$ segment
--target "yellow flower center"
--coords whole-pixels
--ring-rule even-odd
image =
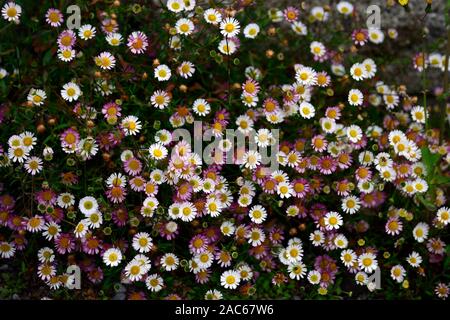
[[[10,17],[12,18],[16,16],[17,12],[16,8],[12,7],[11,7],[7,10],[7,14],[9,18]]]

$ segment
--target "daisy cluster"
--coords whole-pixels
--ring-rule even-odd
[[[7,30],[32,36],[32,41],[9,38],[11,46],[24,49],[1,52],[0,69],[0,107],[1,139],[0,152],[0,262],[15,268],[25,260],[40,285],[47,285],[49,297],[61,297],[61,293],[78,294],[66,288],[76,279],[66,271],[71,264],[81,267],[83,298],[113,297],[123,287],[129,299],[157,298],[182,299],[263,298],[341,296],[399,297],[434,296],[445,299],[449,294],[448,226],[450,215],[446,193],[449,181],[450,143],[438,123],[448,115],[435,116],[435,108],[428,104],[448,93],[438,90],[424,97],[408,93],[407,87],[384,73],[389,65],[386,47],[396,46],[398,38],[410,36],[393,29],[366,28],[364,14],[348,1],[338,1],[333,7],[305,3],[279,8],[269,8],[262,2],[248,0],[230,1],[230,5],[204,6],[193,0],[171,0],[144,4],[123,4],[117,0],[83,6],[80,27],[67,30],[65,8],[42,6],[31,1],[2,3],[1,38]],[[204,152],[215,157],[228,152],[234,144],[225,133],[228,128],[250,136],[258,147],[279,146],[274,157],[278,169],[268,171],[258,150],[238,150],[243,157],[207,164],[188,141],[179,139],[173,132],[181,127],[192,133],[194,121],[202,121],[202,129],[211,131],[220,148]],[[410,58],[403,68],[444,75],[446,66],[445,53],[422,53]],[[371,278],[381,276],[381,289]]]

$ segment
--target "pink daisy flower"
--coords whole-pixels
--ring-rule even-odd
[[[293,181],[293,184],[292,182],[294,196],[301,199],[302,198],[303,198],[307,195],[310,190],[310,188],[309,184],[307,180],[303,178],[301,178]]]
[[[102,109],[102,112],[105,118],[107,119],[111,117],[120,117],[121,115],[121,107],[117,104],[114,102],[109,102],[104,105]]]
[[[135,176],[141,173],[142,169],[142,165],[141,161],[136,158],[133,157],[129,159],[124,163],[124,168],[125,172],[133,176]]]
[[[337,163],[335,159],[329,156],[325,156],[320,159],[318,165],[319,163],[319,169],[320,173],[327,175],[332,174],[337,168]]]
[[[55,243],[56,249],[59,254],[64,254],[72,252],[75,248],[75,243],[73,238],[71,234],[65,233],[60,233],[56,239],[55,238]]]
[[[64,21],[63,15],[62,14],[60,10],[54,8],[50,8],[47,12],[45,16],[46,20],[46,22],[52,26],[53,27],[59,27]]]
[[[57,40],[58,45],[61,50],[69,48],[71,48],[75,45],[76,39],[76,34],[71,30],[64,30],[59,36]]]
[[[356,45],[362,46],[366,44],[368,42],[369,36],[368,31],[365,29],[357,29],[352,32],[352,39]]]
[[[148,46],[148,42],[147,37],[143,32],[139,31],[135,31],[129,35],[127,45],[133,54],[141,54],[146,50]]]
[[[299,13],[300,13],[298,9],[294,7],[290,6],[286,8],[283,13],[285,18],[288,22],[292,22],[297,21],[299,17]]]

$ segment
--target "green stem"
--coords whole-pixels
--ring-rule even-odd
[[[441,106],[440,127],[440,143],[444,142],[443,141],[445,130],[445,124],[447,120],[446,109],[447,100],[449,93],[448,94],[449,88],[449,73],[448,69],[449,65],[450,47],[450,26],[448,27],[447,36],[447,46],[445,59],[444,66],[444,76],[443,93],[443,97]]]
[[[426,39],[426,34],[424,34],[423,37],[423,47],[422,51],[423,65],[422,77],[423,95],[423,104],[425,116],[425,132],[427,132],[428,131],[429,123],[427,105],[427,93],[426,72],[426,44],[425,37]]]

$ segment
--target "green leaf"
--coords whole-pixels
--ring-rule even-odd
[[[441,175],[436,175],[438,176],[434,177],[434,181],[433,179],[434,184],[439,185],[441,185],[450,184],[450,177],[445,176]]]
[[[52,53],[51,50],[48,50],[44,55],[42,60],[43,64],[43,66],[44,66],[48,65],[52,57]]]
[[[435,205],[433,203],[426,199],[421,195],[416,195],[417,199],[429,210],[433,211],[437,209]]]
[[[423,161],[426,167],[428,176],[431,179],[434,175],[436,165],[440,159],[440,155],[435,153],[431,152],[428,147],[423,147],[421,149]]]

